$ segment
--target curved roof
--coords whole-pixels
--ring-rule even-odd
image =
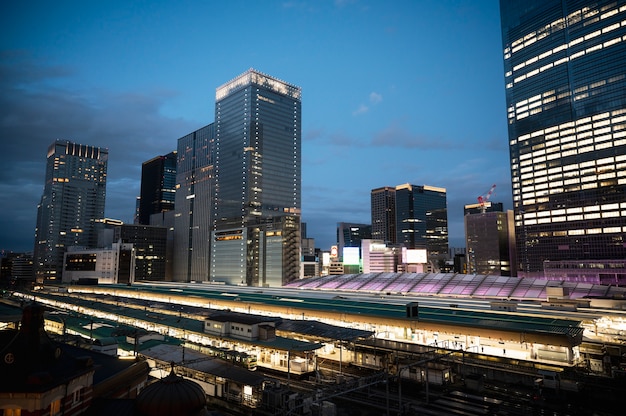
[[[135,405],[137,410],[141,415],[154,416],[202,415],[206,410],[206,395],[202,387],[198,384],[175,374],[173,366],[168,376],[151,384],[141,391],[136,400]]]
[[[364,274],[332,275],[302,279],[291,282],[284,286],[291,288],[342,291],[361,291],[365,292],[422,295],[437,295],[484,298],[546,299],[548,295],[547,289],[553,287],[561,287],[567,289],[570,299],[589,297],[603,297],[622,296],[626,295],[626,288],[588,283],[489,275],[474,275],[450,273],[368,273]]]

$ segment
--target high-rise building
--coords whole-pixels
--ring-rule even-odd
[[[215,116],[215,157],[214,162],[215,190],[214,233],[211,239],[211,280],[255,286],[281,285],[299,276],[301,189],[301,88],[251,69],[216,89]]]
[[[398,244],[410,249],[427,249],[428,259],[433,262],[445,258],[447,254],[448,248],[447,205],[446,189],[426,185],[420,186],[408,184],[396,186],[395,197],[396,217],[396,240]]]
[[[177,153],[175,151],[166,155],[158,156],[142,164],[142,170],[138,214],[137,223],[145,225],[150,225],[150,215],[158,213],[173,210],[175,205]]]
[[[372,228],[370,224],[350,223],[341,222],[337,224],[337,243],[339,256],[343,256],[343,249],[346,247],[356,247],[360,248],[362,240],[371,240],[372,236]]]
[[[622,1],[536,0],[532,1],[500,0],[513,199],[519,265],[524,275],[541,274],[546,261],[626,259],[626,93],[626,4]]]
[[[371,190],[371,221],[372,231],[371,238],[375,240],[380,240],[392,245],[396,243],[396,234],[395,187],[387,186]]]
[[[209,124],[179,139],[177,150],[178,157],[175,202],[173,263],[172,280],[184,282],[209,280],[210,256],[210,243],[213,224],[214,194],[214,124]]]
[[[38,208],[37,223],[35,233],[34,258],[34,267],[37,280],[61,281],[61,275],[63,267],[63,256],[68,246],[97,247],[98,227],[103,224],[99,221],[104,218],[108,149],[57,140],[48,148],[44,191]]]
[[[476,212],[476,204],[466,205],[464,220],[465,229],[467,274],[475,274],[508,276],[517,277],[513,210],[503,212],[501,203],[490,204],[490,206]]]
[[[123,224],[114,227],[114,241],[123,244],[132,244],[134,251],[135,260],[134,281],[162,281],[166,280],[166,259],[167,237],[167,228],[153,225],[133,224]]]

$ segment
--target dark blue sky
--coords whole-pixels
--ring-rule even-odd
[[[176,149],[177,138],[214,121],[215,89],[251,67],[303,88],[302,215],[317,246],[326,250],[335,242],[336,222],[370,223],[370,191],[374,188],[409,183],[447,188],[451,246],[463,246],[463,204],[473,203],[495,183],[497,187],[492,199],[511,207],[511,196],[498,1],[421,1],[314,0],[308,1],[63,1],[4,2],[0,8],[0,140],[0,250],[32,251],[37,204],[43,190],[47,147],[57,138],[109,148],[106,216],[132,222],[142,162]]]

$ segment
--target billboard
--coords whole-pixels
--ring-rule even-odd
[[[423,264],[427,263],[427,249],[402,249],[402,262],[405,264]]]
[[[346,265],[360,265],[360,248],[358,247],[344,247],[343,252],[343,264]]]

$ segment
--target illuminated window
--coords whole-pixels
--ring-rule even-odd
[[[50,415],[52,416],[60,414],[61,410],[61,399],[60,399],[53,401],[50,405]]]

